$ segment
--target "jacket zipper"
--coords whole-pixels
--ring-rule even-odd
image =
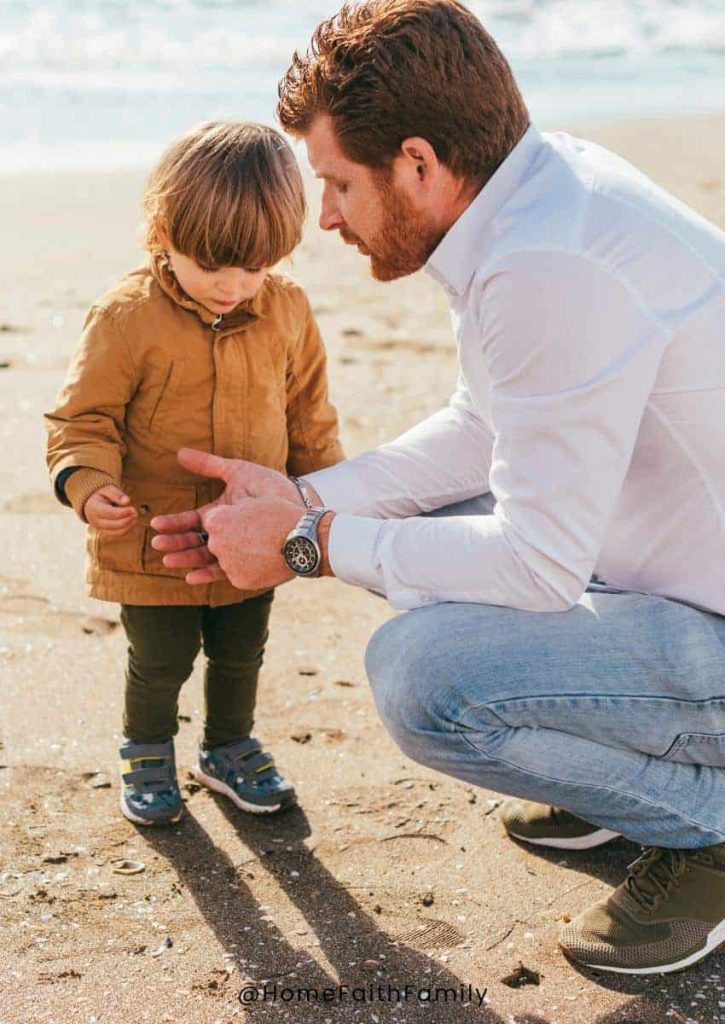
[[[211,327],[213,331],[218,332],[222,329],[223,323],[223,314],[218,314],[213,322],[212,321]]]

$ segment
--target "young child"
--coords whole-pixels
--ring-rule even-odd
[[[328,400],[325,352],[307,298],[297,285],[269,270],[299,244],[305,212],[304,186],[293,154],[283,137],[271,128],[245,123],[209,123],[191,131],[170,146],[151,174],[144,201],[149,262],[129,274],[91,309],[54,410],[46,415],[49,469],[56,496],[88,523],[87,576],[92,597],[119,603],[128,645],[123,732],[121,810],[132,822],[155,825],[178,822],[183,808],[176,774],[173,737],[177,731],[177,696],[202,645],[206,659],[204,732],[196,775],[247,812],[270,813],[294,803],[294,791],[250,732],[273,592],[244,594],[225,580],[201,587],[186,584],[183,570],[167,568],[152,544],[152,517],[203,505],[220,495],[223,483],[195,477],[177,463],[177,449],[189,447],[248,460],[297,476],[341,460],[336,411]]]

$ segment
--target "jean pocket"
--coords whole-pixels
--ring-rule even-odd
[[[695,764],[714,767],[725,767],[725,733],[714,734],[689,732],[678,735],[668,750],[663,756],[666,760],[689,764]]]

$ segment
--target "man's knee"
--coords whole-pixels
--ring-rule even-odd
[[[425,609],[403,614],[387,622],[374,633],[367,646],[365,660],[367,674],[380,717],[397,744],[410,756],[417,760],[422,760],[421,751],[435,736],[439,730],[440,706],[434,695],[440,695],[445,684],[437,659],[433,655],[434,640],[422,621]]]

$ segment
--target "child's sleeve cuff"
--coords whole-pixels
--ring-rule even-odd
[[[85,522],[83,511],[86,502],[90,496],[103,487],[114,483],[113,478],[106,473],[92,468],[81,467],[66,479],[64,489],[67,498],[77,515]]]

